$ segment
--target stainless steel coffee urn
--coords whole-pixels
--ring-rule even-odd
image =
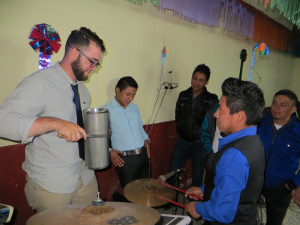
[[[86,164],[89,168],[94,170],[101,169],[108,167],[110,162],[109,157],[109,114],[107,109],[101,108],[91,108],[83,111],[84,118],[84,128],[87,134],[87,138],[85,141],[85,160]]]

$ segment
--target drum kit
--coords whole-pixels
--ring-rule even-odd
[[[33,216],[27,221],[27,225],[58,225],[101,225],[105,224],[120,225],[127,224],[148,225],[152,225],[157,223],[160,219],[160,215],[158,211],[149,207],[144,206],[136,204],[121,202],[106,202],[102,205],[97,206],[76,204],[48,210],[39,213]]]
[[[161,196],[170,199],[174,199],[175,195],[175,191],[159,183],[158,180],[152,179],[139,179],[133,181],[125,186],[124,191],[124,196],[131,202],[143,205],[150,207],[156,207],[164,205],[168,203],[167,201],[163,200],[156,196]]]
[[[185,208],[185,206],[172,201],[176,193],[173,187],[161,181],[153,179],[138,179],[140,180],[135,180],[125,186],[124,191],[124,196],[132,203],[120,202],[105,202],[100,199],[98,193],[98,197],[91,205],[85,204],[76,204],[47,210],[34,215],[30,217],[26,224],[29,225],[58,225],[56,224],[65,225],[83,225],[106,224],[119,225],[132,224],[151,225],[156,224],[160,221],[161,215],[157,210],[150,207],[158,207],[171,202]]]
[[[132,203],[118,202],[105,202],[100,199],[99,192],[97,198],[91,205],[77,204],[47,210],[34,215],[27,221],[26,225],[58,225],[78,225],[111,224],[115,225],[136,224],[146,225],[155,224],[160,220],[161,216],[159,212],[151,207],[158,207],[167,204],[169,202],[185,208],[185,206],[171,200],[175,198],[176,192],[176,188],[170,188],[171,186],[159,179],[139,179],[133,181],[125,186],[124,191],[124,196]],[[85,142],[86,165],[92,170],[106,168],[109,164],[108,139],[108,111],[101,108],[92,108],[84,111],[84,126],[87,132],[87,139]],[[149,166],[149,178],[152,171]],[[63,138],[63,135],[58,134],[58,137]],[[93,150],[98,148],[98,152]]]

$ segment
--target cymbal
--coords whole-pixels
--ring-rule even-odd
[[[96,206],[76,204],[47,210],[34,215],[27,221],[26,225],[41,225],[39,224],[48,225],[82,225],[117,224],[127,224],[148,225],[152,225],[157,223],[160,219],[160,215],[158,211],[149,207],[131,203],[119,202],[106,202],[101,206]]]
[[[149,179],[145,178],[147,179],[141,179],[135,180],[126,185],[124,189],[124,196],[131,202],[151,207],[156,207],[164,205],[168,203],[169,202],[154,197],[154,195],[159,195],[169,199],[173,199],[175,196],[175,190],[173,190],[157,182],[157,180],[153,179]]]

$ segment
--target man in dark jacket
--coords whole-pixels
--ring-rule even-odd
[[[298,99],[296,95],[292,91],[285,89],[277,92],[274,97],[271,107],[271,113],[267,114],[262,121],[258,130],[258,133],[264,145],[266,161],[265,179],[263,195],[264,195],[266,203],[267,221],[266,225],[278,225],[282,224],[286,212],[292,198],[297,205],[300,206],[300,152],[300,124],[296,121],[296,117],[295,113],[297,109]]]
[[[208,110],[203,121],[202,126],[201,140],[203,144],[205,154],[209,154],[212,150],[214,153],[217,152],[218,148],[219,139],[223,137],[223,132],[221,135],[221,133],[216,125],[216,119],[214,115],[218,108],[219,104],[217,102],[215,105]]]
[[[229,224],[240,225],[257,225],[256,215],[257,213],[257,202],[262,191],[264,176],[264,168],[265,162],[263,145],[257,133],[257,127],[255,126],[260,120],[265,101],[262,92],[257,85],[248,81],[241,81],[235,78],[227,78],[222,85],[222,96],[220,99],[219,107],[215,115],[217,119],[217,125],[220,131],[226,133],[227,136],[219,140],[219,148],[217,153],[211,153],[205,164],[206,171],[205,186],[192,188],[187,191],[187,196],[191,194],[196,194],[204,197],[204,202],[190,202],[186,209],[190,215],[196,218],[201,216],[206,220],[205,225]]]
[[[175,117],[176,121],[176,128],[179,135],[179,138],[174,149],[171,161],[170,171],[172,171],[182,167],[189,157],[192,159],[192,184],[198,186],[202,185],[203,175],[203,165],[202,160],[203,150],[203,146],[200,139],[202,123],[208,108],[212,107],[218,100],[217,95],[208,92],[205,86],[207,85],[210,77],[210,69],[204,63],[196,67],[193,73],[191,81],[191,87],[180,93],[176,105]]]

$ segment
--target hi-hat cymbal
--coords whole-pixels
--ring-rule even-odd
[[[156,207],[164,205],[168,203],[168,202],[157,198],[153,195],[159,195],[169,199],[173,199],[175,197],[176,191],[164,186],[157,182],[157,180],[153,179],[139,179],[131,182],[125,186],[124,191],[124,196],[131,202],[151,207]]]
[[[105,204],[101,206],[81,205],[80,204],[64,206],[59,208],[51,209],[41,212],[30,217],[26,224],[27,225],[41,225],[39,224],[48,225],[88,225],[119,224],[127,224],[148,225],[152,225],[157,223],[160,219],[160,215],[158,211],[149,207],[144,206],[131,203],[119,202],[105,202]]]

